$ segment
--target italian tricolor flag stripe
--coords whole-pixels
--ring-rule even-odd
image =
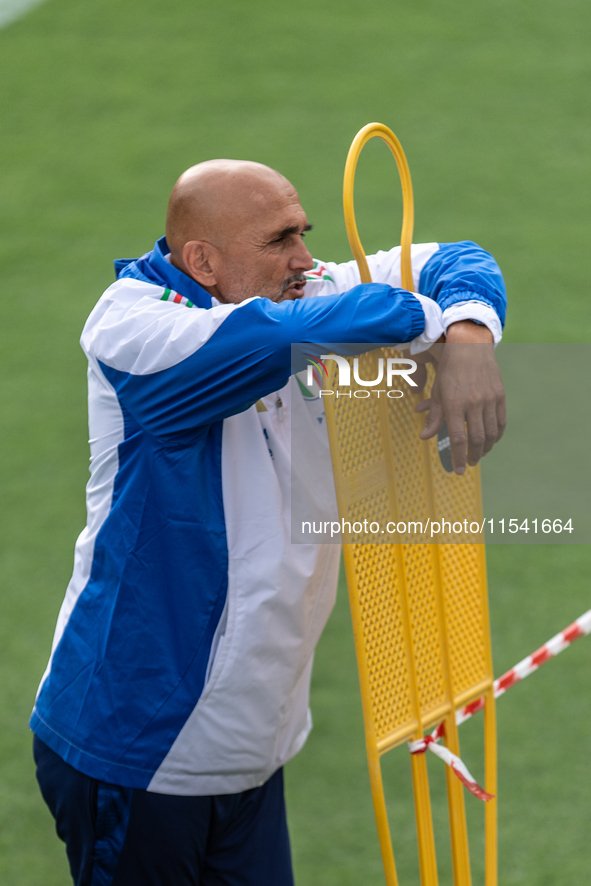
[[[317,260],[314,259],[314,265],[313,269],[305,274],[306,279],[309,281],[315,281],[322,280],[334,282],[333,278],[330,275],[327,268]]]
[[[162,296],[161,295],[161,300],[166,301],[171,301],[178,304],[182,304],[190,308],[194,307],[194,303],[193,303],[187,298],[183,296],[180,293],[176,293],[167,288],[166,288]]]

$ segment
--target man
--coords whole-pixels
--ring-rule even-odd
[[[290,379],[292,342],[410,343],[413,352],[424,351],[446,331],[448,341],[487,343],[443,357],[425,434],[433,434],[447,417],[456,471],[475,461],[497,441],[504,426],[503,397],[492,344],[500,335],[505,299],[502,277],[492,258],[474,244],[413,246],[416,295],[400,289],[399,248],[369,259],[376,283],[361,286],[354,265],[315,264],[302,240],[310,227],[293,186],[280,174],[257,163],[220,160],[199,164],[181,176],[170,197],[165,236],[140,260],[117,262],[118,280],[104,294],[86,322],[81,341],[89,360],[90,479],[87,490],[88,522],[76,545],[74,572],[60,613],[51,657],[31,719],[40,786],[67,848],[73,879],[77,885],[166,886],[229,884],[284,886],[293,882],[283,800],[282,765],[303,746],[310,728],[308,693],[313,651],[333,604],[338,570],[337,546],[289,544],[289,419],[301,395]]]

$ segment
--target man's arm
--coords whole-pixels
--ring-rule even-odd
[[[490,326],[496,343],[500,340],[506,312],[506,293],[501,271],[491,255],[472,241],[461,241],[457,243],[440,243],[413,244],[411,248],[411,260],[414,291],[433,299],[441,308],[446,329],[453,323],[464,320],[471,320]],[[316,261],[314,269],[307,274],[306,297],[332,295],[349,290],[360,283],[358,267],[355,260],[343,263]],[[387,283],[394,287],[401,287],[400,246],[387,251],[382,251],[367,257],[369,269],[374,282]]]
[[[411,341],[425,332],[425,311],[430,316],[431,342],[443,332],[440,309],[429,299],[421,300],[404,290],[378,283],[358,286],[339,297],[273,303],[270,299],[256,298],[237,305],[224,305],[208,311],[151,299],[140,299],[132,292],[126,302],[126,291],[114,293],[111,305],[98,305],[83,332],[82,345],[98,370],[115,389],[128,425],[131,421],[166,441],[189,444],[209,424],[245,410],[262,397],[284,386],[292,371],[291,345],[300,342],[320,343],[334,342],[374,344]]]
[[[415,411],[428,413],[421,439],[429,439],[438,433],[445,420],[447,422],[453,469],[458,474],[464,473],[466,464],[475,465],[502,437],[506,424],[505,394],[494,352],[493,333],[485,326],[476,324],[471,321],[459,321],[448,327],[445,346],[437,346],[433,356],[437,371],[430,398],[418,404]]]
[[[450,434],[452,461],[456,473],[464,473],[466,462],[474,464],[501,438],[505,425],[505,404],[503,387],[494,355],[494,345],[500,341],[506,310],[506,293],[501,271],[491,255],[471,240],[455,243],[414,244],[410,250],[414,289],[437,302],[441,309],[447,345],[440,353],[437,376],[430,399],[418,405],[417,412],[429,411],[426,426],[420,437],[424,439],[434,436],[446,420]],[[308,296],[332,292],[359,279],[355,261],[342,264],[320,263],[310,275]],[[401,286],[400,246],[367,258],[373,279]],[[421,363],[420,354],[413,358]],[[423,369],[423,385],[427,374]]]
[[[419,412],[428,411],[427,421],[421,437],[427,439],[437,434],[445,419],[448,428],[453,469],[458,474],[464,473],[466,464],[474,465],[500,440],[506,425],[505,395],[499,370],[494,354],[494,345],[500,341],[506,313],[506,293],[501,271],[491,255],[470,240],[455,244],[442,244],[423,266],[419,280],[419,290],[436,299],[442,310],[447,344],[442,350],[430,399],[416,406]]]

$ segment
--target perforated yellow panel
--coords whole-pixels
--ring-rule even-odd
[[[352,528],[343,539],[348,545],[348,581],[358,606],[357,639],[366,653],[374,733],[380,752],[441,721],[448,712],[483,692],[492,682],[487,644],[485,571],[482,545],[422,543],[430,537],[427,531],[409,531],[409,523],[426,529],[428,520],[455,522],[480,519],[479,470],[469,468],[464,476],[447,473],[442,467],[435,439],[424,443],[417,438],[425,420],[414,411],[418,400],[404,378],[396,385],[404,396],[394,399],[372,392],[372,396],[357,400],[354,393],[365,388],[355,383],[351,357],[351,387],[339,388],[334,374],[330,385],[339,395],[326,400],[327,418],[340,515]],[[358,358],[359,377],[366,381],[378,378],[378,359],[401,355],[389,348],[366,353]],[[394,523],[405,531],[392,535],[383,530],[388,523]],[[379,524],[378,533],[369,531],[370,521]],[[427,389],[420,398],[426,397],[434,376],[431,370]],[[409,638],[408,651],[403,647],[405,635]],[[455,538],[474,537],[462,532]]]
[[[441,619],[438,612],[437,571],[433,546],[420,544],[405,544],[403,548],[403,565],[406,579],[418,693],[422,721],[425,728],[440,721],[450,709],[450,705],[445,683],[441,629]]]
[[[371,710],[376,741],[380,745],[392,738],[396,739],[399,733],[412,733],[418,724],[413,714],[411,683],[411,674],[404,620],[404,603],[394,547],[389,545],[353,545],[352,550],[357,585],[359,614],[363,627],[363,641],[367,665],[367,677],[371,695]]]
[[[388,379],[379,380],[379,359],[387,373],[387,357],[399,356],[392,350],[380,350],[358,357],[358,381],[345,391],[329,384],[336,394],[325,403],[339,513],[344,522],[344,551],[363,706],[370,781],[387,886],[398,886],[379,760],[380,755],[408,738],[419,738],[425,729],[444,719],[446,743],[453,753],[460,753],[454,710],[485,691],[485,790],[496,794],[496,756],[495,715],[483,545],[477,524],[481,519],[479,471],[470,467],[461,478],[443,469],[437,440],[418,441],[422,420],[414,411],[416,401],[406,381],[397,384],[401,396],[387,397]],[[401,237],[401,285],[414,292],[411,258],[414,212],[411,177],[402,146],[392,131],[381,123],[371,123],[357,133],[347,157],[343,193],[345,220],[349,242],[364,284],[372,280],[355,221],[353,190],[355,171],[360,152],[369,139],[378,136],[387,144],[397,163],[403,194],[403,221]],[[438,876],[425,756],[411,756],[421,886],[437,886]],[[462,787],[448,769],[447,780],[454,886],[468,886],[472,883]],[[489,801],[485,810],[486,886],[497,885],[496,800]]]
[[[335,412],[335,420],[338,428],[339,449],[341,461],[341,469],[345,477],[349,477],[356,472],[367,466],[382,460],[384,455],[379,417],[379,399],[370,397],[366,400],[353,399],[349,388],[339,388],[339,395]],[[375,362],[375,351],[359,358],[361,376],[364,376],[367,366]],[[352,391],[359,391],[359,386],[355,385]],[[354,360],[350,359],[351,368]]]
[[[488,632],[483,604],[484,551],[482,545],[447,544],[439,546],[439,553],[444,594],[451,676],[451,680],[456,707],[460,706],[477,697],[491,684],[488,654]]]

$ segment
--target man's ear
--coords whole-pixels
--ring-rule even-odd
[[[204,287],[215,287],[217,283],[216,275],[213,270],[211,261],[214,257],[215,247],[205,241],[200,241],[196,240],[187,242],[184,246],[182,252],[182,259],[188,274]]]

